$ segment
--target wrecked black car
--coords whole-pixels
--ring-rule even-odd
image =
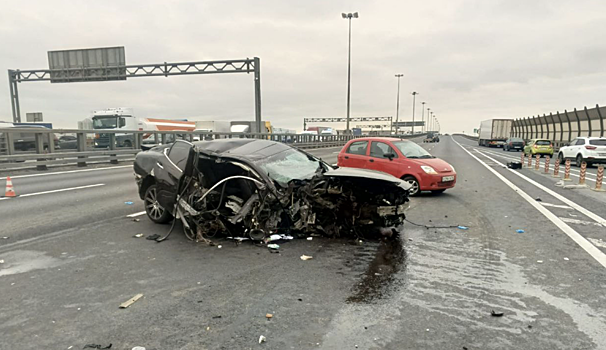
[[[148,217],[156,223],[168,223],[175,217],[182,222],[186,236],[191,240],[205,241],[218,235],[246,237],[260,241],[271,234],[309,235],[315,233],[330,237],[349,236],[353,237],[392,236],[405,217],[404,212],[408,205],[409,184],[388,174],[374,171],[349,168],[335,168],[312,155],[282,143],[258,139],[221,139],[221,140],[190,142],[179,140],[170,145],[158,146],[138,154],[134,164],[135,175]]]

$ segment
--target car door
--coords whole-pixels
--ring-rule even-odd
[[[401,172],[401,165],[397,161],[398,156],[394,149],[391,146],[384,142],[378,141],[371,141],[370,145],[369,156],[366,162],[366,169],[381,171],[399,177]],[[394,155],[390,158],[385,156],[388,154]]]
[[[169,148],[164,149],[164,156],[158,158],[157,162],[154,166],[154,175],[156,180],[158,201],[162,206],[172,212],[176,199],[179,181],[185,168],[190,151],[194,145],[184,140],[178,140]]]
[[[362,140],[358,141],[355,141],[350,144],[344,154],[342,162],[343,166],[347,167],[360,168],[364,168],[366,164],[368,158],[367,154],[368,150],[368,140]]]
[[[579,148],[579,144],[584,144],[584,140],[583,139],[575,138],[570,144],[570,146],[565,148],[564,157],[569,158],[575,158],[578,152]]]

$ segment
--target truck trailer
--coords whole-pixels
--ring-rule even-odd
[[[506,141],[510,136],[513,123],[513,119],[489,119],[481,122],[479,133],[478,143],[480,146],[493,147],[503,147]]]

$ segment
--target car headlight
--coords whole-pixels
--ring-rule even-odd
[[[422,169],[428,174],[438,174],[435,170],[435,169],[430,166],[421,166]]]

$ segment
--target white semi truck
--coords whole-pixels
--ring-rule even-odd
[[[481,122],[479,133],[478,143],[480,146],[495,147],[503,147],[506,141],[510,136],[513,123],[513,119],[489,119]]]
[[[177,120],[154,118],[141,118],[134,115],[132,108],[124,107],[110,108],[100,110],[96,110],[92,112],[92,119],[93,129],[98,130],[124,130],[124,133],[116,133],[116,143],[118,147],[131,147],[135,144],[133,133],[128,133],[128,131],[151,131],[143,136],[144,141],[154,134],[151,132],[164,131],[194,131],[196,128],[196,122],[181,120]],[[95,147],[101,148],[105,148],[109,146],[109,134],[99,133],[95,135]],[[153,143],[158,143],[158,140],[154,140]]]

